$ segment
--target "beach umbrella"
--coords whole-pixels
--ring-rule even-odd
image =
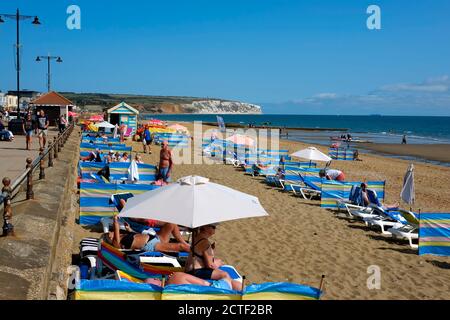
[[[89,121],[97,122],[101,122],[105,120],[104,119],[102,115],[92,115],[89,119]]]
[[[254,217],[268,216],[268,214],[261,205],[257,197],[244,193],[222,185],[210,182],[209,179],[198,176],[188,176],[180,179],[175,183],[138,195],[128,200],[125,206],[119,215],[121,217],[152,219],[176,224],[190,228],[196,228],[201,226],[226,221]]]
[[[413,205],[415,200],[415,196],[414,177],[414,165],[410,164],[404,177],[403,186],[400,195],[401,199],[406,203],[410,205]]]
[[[146,123],[149,125],[157,125],[161,126],[165,124],[164,123],[162,120],[156,119],[151,119]]]
[[[239,134],[235,134],[227,138],[226,141],[229,141],[234,143],[235,144],[249,146],[253,146],[255,143],[254,139],[248,136]]]
[[[170,129],[172,129],[176,131],[182,132],[189,133],[188,129],[186,127],[179,124],[174,124],[167,127]]]
[[[317,148],[313,147],[308,147],[308,148],[301,150],[298,151],[290,155],[292,156],[306,159],[310,161],[323,161],[327,162],[332,160],[332,158],[318,150]]]
[[[102,121],[104,122],[96,123],[95,125],[96,127],[101,128],[113,129],[116,127],[110,123],[106,121]]]

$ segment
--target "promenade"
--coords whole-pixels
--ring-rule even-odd
[[[37,136],[33,134],[32,141],[32,150],[25,150],[26,145],[25,140],[25,136],[21,135],[16,135],[13,142],[0,141],[0,181],[3,177],[8,176],[12,180],[21,174],[26,165],[25,161],[27,157],[34,159],[39,155],[39,141]],[[50,128],[48,132],[49,134],[49,142],[53,141],[53,137],[57,136],[58,132],[56,128]]]
[[[76,129],[61,149],[58,158],[54,160],[54,166],[49,168],[45,160],[45,179],[39,180],[39,169],[35,170],[33,177],[34,199],[26,200],[25,192],[19,192],[12,202],[12,221],[14,225],[14,234],[7,237],[0,237],[0,289],[0,300],[33,299],[65,299],[67,280],[67,268],[71,263],[71,252],[73,225],[75,221],[76,207],[76,168],[79,152],[79,136]],[[39,155],[37,138],[33,142],[33,150],[29,151],[24,150],[25,142],[23,136],[18,136],[14,142],[1,142],[0,177],[7,176],[14,180],[25,168],[25,157],[35,158]],[[51,140],[57,133],[56,129],[49,129]]]

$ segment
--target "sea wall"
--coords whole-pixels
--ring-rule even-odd
[[[14,235],[0,238],[0,292],[0,299],[16,300],[31,299],[35,300],[46,299],[66,299],[68,273],[67,268],[71,263],[71,257],[73,237],[73,226],[76,215],[76,171],[79,154],[79,136],[76,128],[59,153],[58,158],[53,160],[54,166],[50,168],[45,167],[45,179],[39,180],[39,169],[34,173],[33,182],[34,200],[25,200],[24,192],[20,192],[13,200],[12,207],[14,230]]]

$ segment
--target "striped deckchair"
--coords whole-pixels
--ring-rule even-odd
[[[156,180],[156,166],[148,164],[137,164],[139,173],[139,179],[138,183],[143,184],[150,184]],[[120,181],[128,178],[128,168],[130,167],[130,163],[115,162],[109,164],[110,172],[110,180]],[[95,174],[106,165],[104,163],[88,162],[79,162],[79,171],[82,179],[91,179],[93,174]]]
[[[127,258],[128,252],[124,252],[107,243],[103,240],[100,244],[100,249],[98,253],[98,257],[100,260],[102,265],[100,265],[98,271],[101,272],[103,264],[114,272],[119,270],[135,278],[143,280],[150,278],[160,278],[164,275],[169,275],[175,272],[183,272],[183,267],[174,267],[161,264],[156,265],[144,263],[133,263]],[[133,253],[132,251],[128,253]]]
[[[430,254],[444,256],[450,256],[450,213],[419,213],[419,255]]]
[[[355,150],[346,148],[330,148],[329,151],[329,156],[334,160],[349,160],[353,161],[355,158],[354,159]]]
[[[340,209],[342,201],[349,199],[352,186],[361,184],[361,182],[339,182],[335,181],[323,180],[321,188],[322,193],[321,198],[321,207],[332,209]],[[367,188],[372,190],[376,192],[378,200],[383,203],[385,196],[385,181],[367,181]]]
[[[278,283],[273,283],[253,284],[246,287],[242,296],[242,300],[319,300],[322,294],[321,290],[316,288],[304,285],[290,283],[276,282]]]
[[[114,204],[109,202],[111,195],[119,193],[132,193],[135,195],[159,188],[159,186],[143,184],[111,184],[89,183],[82,183],[80,185],[80,210],[79,223],[86,225],[94,225],[100,222],[101,218],[106,217],[111,217],[117,210]]]
[[[72,297],[75,300],[161,300],[162,288],[158,286],[150,284],[125,281],[111,280],[86,280],[82,279],[77,285]]]

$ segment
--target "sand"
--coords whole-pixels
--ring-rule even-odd
[[[398,144],[361,144],[362,147],[384,154],[404,156],[416,157],[424,159],[450,163],[450,144],[404,144],[406,145]]]
[[[194,174],[208,177],[214,182],[257,196],[268,213],[269,217],[226,222],[220,225],[215,236],[217,255],[227,263],[235,266],[251,282],[286,281],[299,283],[318,287],[322,273],[326,275],[324,299],[450,299],[450,257],[420,256],[404,241],[395,241],[375,230],[368,229],[363,223],[347,219],[320,207],[318,201],[307,201],[265,185],[262,178],[244,175],[243,171],[222,164],[208,165],[196,165],[184,164],[174,166],[173,179]],[[334,161],[332,167],[345,171],[348,180],[387,180],[387,203],[398,202],[403,176],[410,162],[374,155],[360,154],[361,162]],[[450,199],[448,189],[450,181],[450,168],[415,162],[416,192],[417,203],[413,208],[428,212],[437,211],[450,213]],[[381,288],[369,290],[367,286],[369,266],[379,266],[381,274]],[[307,146],[299,142],[282,141],[279,146],[293,152]],[[153,146],[153,155],[143,154],[146,163],[157,163],[159,147]],[[134,150],[142,152],[142,145],[137,142],[131,142]],[[317,146],[320,150],[327,152],[326,148]]]

